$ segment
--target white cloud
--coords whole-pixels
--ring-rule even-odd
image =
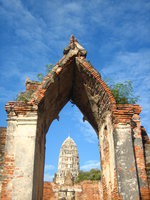
[[[149,123],[150,115],[150,106],[149,102],[150,96],[150,67],[149,69],[150,63],[150,51],[144,49],[137,52],[120,52],[114,56],[113,60],[108,63],[106,63],[107,66],[102,68],[102,73],[106,76],[111,78],[115,81],[118,82],[122,82],[126,80],[130,80],[133,82],[134,92],[135,96],[140,96],[140,99],[138,103],[142,106],[142,111],[141,116],[142,125],[144,125],[149,133],[150,133],[150,127]]]
[[[45,173],[44,176],[44,181],[52,181],[54,177],[54,175],[51,175],[47,173]]]
[[[94,160],[88,160],[90,161],[86,161],[85,164],[80,167],[80,169],[84,171],[88,171],[92,169],[100,169],[100,161]]]
[[[16,91],[4,88],[5,87],[0,87],[0,102],[7,103],[9,101],[15,101],[16,99],[17,94]]]
[[[111,31],[111,37],[117,38],[119,41],[122,37],[125,42],[127,38],[128,39],[139,39],[143,38],[144,40],[149,38],[150,31],[148,28],[144,28],[149,26],[148,20],[150,16],[146,16],[146,12],[145,11],[149,12],[150,7],[150,3],[146,2],[136,1],[136,3],[131,1],[126,2],[122,1],[118,3],[111,2],[106,0],[107,1],[97,1],[94,6],[94,4],[90,3],[88,7],[89,7],[89,10],[91,18],[96,24],[97,27],[100,27],[109,31]],[[132,7],[131,4],[135,4]],[[108,38],[108,42],[109,40],[111,38]]]
[[[149,44],[150,27],[148,11],[150,10],[150,2],[146,1],[137,1],[129,0],[128,2],[124,1],[117,3],[113,1],[107,1],[97,0],[86,2],[81,0],[74,2],[58,1],[50,0],[52,1],[45,0],[44,3],[40,1],[29,1],[27,5],[23,1],[17,0],[2,0],[0,6],[0,15],[1,19],[5,25],[2,29],[4,35],[11,35],[8,41],[15,40],[17,41],[11,46],[11,44],[6,44],[6,50],[2,47],[2,60],[4,60],[1,66],[4,70],[0,73],[8,79],[12,77],[18,77],[19,82],[24,81],[26,76],[30,78],[35,77],[36,71],[43,69],[41,65],[49,60],[54,60],[61,57],[59,54],[68,43],[68,38],[71,34],[75,34],[79,41],[83,41],[90,50],[94,45],[97,52],[97,57],[101,55],[111,54],[114,59],[107,62],[101,72],[108,76],[111,75],[117,80],[133,80],[136,90],[136,94],[142,94],[141,99],[146,98],[140,101],[146,117],[147,108],[150,111],[148,107],[149,91],[150,83],[149,85],[150,78],[149,68],[150,64],[150,54],[148,50],[143,50],[143,46]],[[82,117],[81,115],[79,123],[82,132],[90,142],[96,142],[96,135],[92,128],[85,122],[82,122]],[[137,46],[138,51],[129,52],[128,49]],[[4,30],[6,25],[8,31]],[[96,34],[98,37],[95,41]],[[129,46],[134,43],[131,47]]]
[[[34,9],[29,9],[20,1],[15,0],[11,1],[6,0],[2,2],[1,11],[1,15],[7,19],[10,25],[13,26],[17,35],[22,38],[26,38],[28,40],[32,40],[33,45],[31,46],[37,45],[33,42],[39,40],[42,46],[46,45],[45,46],[49,48],[53,47],[58,49],[58,42],[64,49],[64,39],[71,35],[69,34],[75,33],[80,38],[90,35],[96,30],[100,31],[102,28],[104,31],[111,32],[111,37],[118,41],[121,40],[121,45],[123,41],[125,43],[127,38],[135,37],[144,39],[148,37],[149,34],[147,26],[148,26],[147,18],[143,13],[149,9],[150,4],[146,2],[142,2],[138,1],[131,8],[131,2],[133,1],[127,3],[125,2],[116,3],[108,1],[96,1],[86,2],[86,7],[84,1],[69,2],[61,1],[44,1],[44,4],[33,2],[35,1],[29,3],[30,7],[34,6]],[[136,11],[139,14],[134,15]],[[103,49],[104,44],[100,47]],[[36,16],[38,12],[39,16]]]
[[[52,181],[54,176],[55,175],[51,175],[54,174],[54,172],[55,166],[51,164],[45,164],[44,177],[44,181]]]
[[[119,77],[119,81],[123,79],[124,80],[127,78],[131,78],[135,80],[137,80],[142,76],[144,75],[145,78],[149,76],[146,76],[145,77],[145,73],[148,74],[146,73],[150,74],[149,68],[150,62],[150,51],[145,49],[142,49],[144,50],[130,52],[130,51],[119,52],[115,55],[114,55],[113,59],[106,63],[106,64],[101,71],[106,75],[116,77],[117,75],[117,81]]]
[[[47,171],[55,169],[55,166],[50,164],[45,164],[45,171]]]
[[[96,133],[92,127],[86,120],[84,123],[82,119],[80,119],[80,130],[85,137],[86,140],[90,143],[97,143],[98,139],[97,141],[97,137]]]
[[[77,122],[78,123],[76,123],[78,127],[80,130],[80,131],[83,135],[86,141],[90,143],[97,143],[98,140],[97,137],[96,133],[91,125],[86,121],[83,122],[83,116],[82,114],[76,106],[73,113],[72,119]]]

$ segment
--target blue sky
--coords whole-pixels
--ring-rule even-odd
[[[150,35],[150,0],[127,0],[129,1],[97,0],[86,1],[80,0],[73,1],[35,0],[0,0],[0,95],[0,115],[1,117],[0,126],[6,126],[6,115],[4,105],[9,101],[14,100],[19,92],[25,90],[25,80],[28,76],[31,79],[36,79],[36,74],[43,72],[47,63],[55,64],[63,55],[63,49],[68,45],[71,34],[73,34],[88,52],[87,58],[92,64],[101,74],[103,78],[109,77],[116,81],[132,80],[135,92],[135,95],[140,95],[139,103],[143,108],[141,116],[142,125],[144,125],[148,133],[150,133]],[[87,123],[83,124],[81,120],[82,116],[76,107],[72,107],[71,104],[67,104],[60,114],[60,122],[54,121],[48,133],[47,143],[45,179],[48,180],[57,169],[57,165],[60,146],[64,139],[68,136],[69,132],[77,144],[79,149],[80,163],[81,168],[85,170],[92,166],[98,166],[99,155],[98,152],[98,142],[96,136],[92,129]],[[56,148],[56,156],[49,153]]]

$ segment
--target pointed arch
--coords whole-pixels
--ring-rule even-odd
[[[57,118],[60,111],[66,103],[70,100],[79,108],[85,117],[84,118],[89,121],[89,122],[97,132],[98,131],[98,127],[102,118],[104,111],[112,111],[116,109],[116,102],[109,88],[101,78],[101,76],[94,68],[90,63],[86,61],[86,51],[77,41],[73,36],[69,45],[64,51],[65,54],[61,60],[56,64],[52,70],[43,80],[36,90],[32,95],[32,99],[29,101],[33,104],[37,104],[38,106],[39,113],[43,115],[44,123],[47,130],[51,122],[56,118]],[[48,114],[44,114],[44,112],[48,112],[52,114],[48,118]]]
[[[138,153],[141,153],[142,141],[140,122],[139,118],[136,119],[132,116],[139,116],[141,109],[138,105],[118,105],[115,100],[109,89],[102,79],[100,74],[94,68],[86,59],[86,50],[80,45],[76,39],[72,36],[69,45],[64,51],[64,55],[60,61],[55,65],[50,73],[45,77],[41,83],[28,80],[26,82],[26,91],[19,96],[26,101],[9,102],[5,107],[7,112],[7,127],[3,174],[3,178],[0,184],[1,188],[1,199],[5,199],[5,197],[12,198],[16,195],[18,199],[42,199],[43,179],[45,151],[45,136],[49,127],[54,119],[59,118],[59,113],[66,103],[70,100],[77,106],[84,115],[84,119],[90,123],[98,135],[100,152],[102,156],[101,164],[102,168],[102,187],[104,199],[131,199],[146,198],[150,197],[148,186],[147,177],[145,169],[144,156],[141,158]],[[11,170],[8,168],[11,164]],[[134,152],[138,149],[139,152]],[[140,159],[140,165],[138,162]]]

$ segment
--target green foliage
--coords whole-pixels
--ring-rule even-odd
[[[51,64],[46,64],[46,72],[48,75],[49,71],[50,73],[53,67],[53,65]]]
[[[92,180],[90,181],[96,180],[100,180],[101,178],[101,171],[97,169],[91,169],[91,170],[86,172],[81,170],[80,172],[79,170],[79,174],[76,180],[77,183],[81,182],[85,180]]]
[[[46,64],[46,74],[50,73],[53,67],[53,65],[51,64]],[[45,76],[41,73],[37,74],[37,79],[40,81],[42,81],[44,77]]]
[[[44,75],[42,74],[37,74],[37,77],[39,81],[42,81],[44,77]]]
[[[33,92],[34,91],[25,91],[25,92],[18,94],[17,98],[16,96],[16,101],[21,101],[27,103],[30,99]],[[40,74],[37,74],[38,81],[32,81],[32,83],[41,84],[39,83],[43,80],[44,76],[41,72]],[[53,67],[52,64],[47,64],[46,67],[46,74],[47,74],[51,71]]]
[[[105,81],[106,83],[109,87],[115,99],[118,104],[134,104],[139,100],[139,96],[136,96],[132,93],[134,92],[133,89],[132,81],[127,81],[123,82],[115,83],[111,80],[110,79],[106,79]]]
[[[21,93],[17,96],[16,101],[21,101],[27,103],[28,102],[30,97],[28,93]]]

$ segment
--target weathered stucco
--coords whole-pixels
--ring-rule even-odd
[[[23,199],[27,200],[32,199],[33,177],[33,170],[35,151],[36,130],[37,120],[37,113],[35,112],[27,112],[25,116],[20,114],[16,116],[15,113],[11,113],[7,120],[7,131],[6,136],[5,153],[4,157],[5,163],[2,174],[3,180],[2,188],[1,199]]]
[[[147,152],[149,138],[145,144],[141,132],[139,115],[141,108],[137,105],[118,105],[115,100],[110,90],[101,78],[100,74],[93,67],[86,59],[86,51],[77,41],[73,36],[69,45],[64,51],[64,56],[54,67],[50,73],[45,77],[41,83],[37,83],[29,80],[26,81],[26,91],[20,94],[17,102],[9,102],[6,106],[8,121],[5,146],[5,152],[3,155],[3,160],[4,164],[1,170],[1,200],[7,200],[12,199],[37,200],[42,199],[43,191],[43,177],[44,167],[46,134],[51,124],[54,119],[59,119],[59,113],[66,103],[70,100],[77,105],[84,116],[84,120],[87,120],[93,127],[99,139],[99,144],[101,157],[102,179],[102,191],[101,198],[106,199],[149,199],[148,180],[147,178],[149,162],[149,155]],[[21,102],[24,98],[26,102]]]
[[[143,145],[144,151],[145,165],[144,167],[146,168],[146,173],[147,175],[148,176],[144,177],[148,179],[149,189],[150,192],[150,141],[148,136],[144,127],[141,127],[141,132]]]
[[[128,124],[118,124],[114,132],[115,155],[116,161],[117,176],[118,190],[122,199],[139,199],[139,190],[137,176],[136,168],[132,142],[131,126]]]
[[[116,186],[116,175],[115,156],[114,146],[113,133],[113,127],[111,119],[111,115],[110,112],[106,112],[103,117],[103,123],[100,127],[99,136],[100,157],[101,163],[102,183],[103,187],[103,196],[107,199],[113,199],[118,198],[118,194]]]

